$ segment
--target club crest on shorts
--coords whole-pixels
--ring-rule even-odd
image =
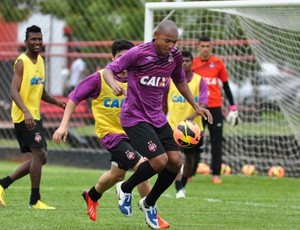
[[[35,142],[37,142],[37,143],[41,142],[42,138],[42,137],[39,133],[35,133],[35,137],[34,138]]]
[[[148,144],[148,148],[151,152],[155,152],[157,149],[157,145],[151,141],[149,141]]]
[[[129,160],[133,160],[135,157],[135,156],[134,152],[128,150],[128,151],[125,152],[127,157]]]

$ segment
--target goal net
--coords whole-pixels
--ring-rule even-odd
[[[230,84],[237,106],[238,105],[241,122],[238,126],[232,127],[224,123],[223,159],[226,164],[230,165],[234,172],[238,173],[244,164],[254,164],[260,174],[265,175],[271,166],[280,165],[284,167],[288,176],[300,176],[300,84],[300,1],[269,1],[225,1],[151,3],[146,3],[145,34],[145,41],[151,40],[154,28],[162,19],[169,18],[176,22],[179,29],[179,40],[177,44],[181,50],[190,50],[194,56],[198,55],[197,46],[198,38],[203,35],[207,35],[212,38],[214,46],[213,53],[219,56],[224,60],[229,72]],[[205,150],[201,157],[202,162],[211,163],[209,135],[207,130],[205,138]],[[229,106],[226,98],[224,104],[224,111]]]

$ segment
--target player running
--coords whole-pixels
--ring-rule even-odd
[[[71,93],[60,125],[53,135],[53,142],[58,143],[66,140],[68,133],[68,124],[71,118],[72,113],[80,102],[92,97],[92,111],[95,121],[95,125],[96,133],[103,147],[109,151],[111,155],[111,168],[100,177],[96,185],[89,190],[83,192],[83,196],[87,204],[87,211],[91,220],[96,221],[97,217],[97,211],[98,201],[102,196],[104,192],[110,188],[117,182],[122,180],[125,176],[126,171],[133,168],[135,170],[140,164],[146,160],[136,151],[133,148],[130,144],[127,136],[123,130],[120,123],[120,115],[121,107],[123,103],[124,97],[116,97],[103,79],[102,75],[102,71],[98,71],[82,80]],[[112,45],[112,50],[113,60],[123,55],[128,50],[134,46],[131,42],[124,40],[116,40]],[[138,190],[141,197],[145,197],[150,191],[150,186],[149,181],[145,181],[138,186]],[[127,88],[127,70],[115,75],[116,80],[122,87]],[[159,217],[159,222],[160,228],[166,228],[170,226],[166,221]]]

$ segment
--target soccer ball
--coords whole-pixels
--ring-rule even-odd
[[[182,147],[183,148],[190,148],[196,145],[197,145],[201,138],[201,131],[199,127],[194,121],[186,120],[184,121],[182,121],[177,124],[173,132],[173,135],[174,139],[178,146]]]
[[[285,174],[285,171],[283,167],[279,166],[273,166],[269,169],[268,174],[268,176],[271,177],[283,178]]]
[[[228,165],[224,163],[222,163],[221,168],[221,175],[230,175],[231,173],[231,167]]]
[[[242,174],[246,175],[247,176],[255,175],[256,173],[256,167],[253,165],[243,165],[242,170],[241,169]]]
[[[197,169],[197,173],[199,174],[208,175],[210,172],[210,168],[208,164],[204,163],[199,163]]]

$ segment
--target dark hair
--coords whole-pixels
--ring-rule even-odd
[[[27,28],[26,31],[25,36],[25,40],[28,40],[29,34],[30,33],[41,33],[41,28],[35,25],[31,25],[33,26]]]
[[[182,57],[189,58],[192,60],[193,60],[193,56],[191,52],[187,50],[183,50],[185,51],[182,51]]]
[[[134,44],[131,42],[127,40],[119,39],[120,40],[115,40],[113,43],[111,47],[112,55],[114,56],[119,52],[124,50],[128,50],[133,47],[134,47]]]
[[[210,37],[209,37],[205,35],[203,37],[202,35],[199,39],[199,42],[210,42],[211,41]]]

